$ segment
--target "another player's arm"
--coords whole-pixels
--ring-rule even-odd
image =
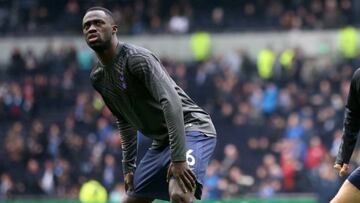
[[[125,183],[125,189],[126,191],[134,189],[133,188],[133,174],[135,170],[136,166],[137,144],[137,130],[132,127],[132,125],[127,122],[123,119],[121,118],[117,118],[117,124],[122,140],[122,157],[123,155],[122,164]]]
[[[357,137],[360,127],[360,92],[359,94],[360,88],[360,68],[355,72],[351,81],[350,88],[345,109],[344,123],[342,140],[337,157],[336,162],[334,167],[339,171],[339,175],[342,176],[346,174],[348,170],[348,165],[355,146],[356,145]]]
[[[138,79],[144,83],[149,92],[160,104],[163,111],[169,135],[169,139],[171,154],[171,165],[170,167],[172,171],[171,175],[179,179],[180,184],[186,193],[186,187],[192,190],[195,186],[195,177],[191,170],[188,167],[186,163],[186,153],[185,130],[181,101],[175,89],[172,81],[162,67],[159,60],[154,56],[147,56],[139,54],[138,55],[134,55],[129,58],[128,63],[131,71]]]

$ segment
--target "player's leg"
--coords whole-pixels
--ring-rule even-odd
[[[148,200],[158,199],[170,201],[169,200],[168,184],[166,181],[167,168],[170,162],[170,151],[169,146],[162,149],[149,149],[141,160],[134,174],[134,187],[133,191],[129,191],[126,196],[129,196],[129,202],[135,198],[144,198]]]
[[[173,178],[171,178],[169,182],[169,194],[171,203],[190,203],[193,199],[195,191],[191,192],[189,191],[186,193],[183,192],[177,181]]]
[[[360,167],[359,167],[354,171],[352,172],[348,178],[341,187],[338,192],[334,198],[331,202],[332,203],[356,203],[360,202]]]
[[[195,175],[197,179],[196,182],[196,189],[192,192],[184,193],[178,183],[175,179],[170,179],[169,186],[169,193],[170,199],[172,203],[190,203],[194,199],[201,199],[203,181],[208,163],[214,150],[216,143],[216,138],[207,136],[201,132],[187,132],[186,137],[186,142],[187,148],[186,157],[188,165]]]
[[[360,201],[360,192],[352,183],[347,180],[346,180],[339,190],[335,197],[334,198],[331,202],[332,203],[359,203]]]
[[[135,197],[126,195],[122,200],[122,203],[150,203],[154,200],[152,199],[140,197]]]

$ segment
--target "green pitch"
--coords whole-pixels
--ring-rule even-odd
[[[315,199],[311,198],[305,198],[301,199],[275,199],[271,200],[261,199],[244,199],[226,200],[196,201],[194,202],[197,203],[317,203]],[[80,201],[76,200],[57,200],[41,199],[31,200],[19,199],[17,200],[0,200],[1,203],[81,203]],[[167,201],[163,201],[157,200],[153,202],[156,203],[168,203]],[[110,203],[114,203],[112,202],[107,202]]]

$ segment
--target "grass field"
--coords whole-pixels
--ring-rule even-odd
[[[301,199],[273,199],[269,200],[265,199],[245,199],[225,200],[219,200],[213,201],[215,200],[203,201],[195,201],[195,203],[316,203],[316,200],[312,198],[303,198]],[[0,200],[1,203],[81,203],[80,201],[76,200],[58,200],[40,199],[28,200],[22,199],[18,199],[20,200]],[[153,203],[168,203],[167,201],[163,201],[157,200]],[[97,203],[95,202],[88,202],[91,203]],[[114,203],[112,202],[107,202],[110,203]]]

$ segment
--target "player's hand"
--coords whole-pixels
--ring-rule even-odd
[[[196,177],[189,167],[186,161],[182,162],[171,162],[167,173],[167,182],[171,181],[170,180],[170,178],[175,178],[180,186],[184,193],[186,193],[189,191],[191,192],[195,190],[196,186]]]
[[[343,164],[342,166],[339,164],[335,164],[334,167],[334,169],[336,169],[340,177],[341,177],[347,174],[349,169],[349,165],[347,164]]]
[[[128,173],[124,175],[125,188],[125,192],[133,191],[133,178],[134,176],[132,172]]]

